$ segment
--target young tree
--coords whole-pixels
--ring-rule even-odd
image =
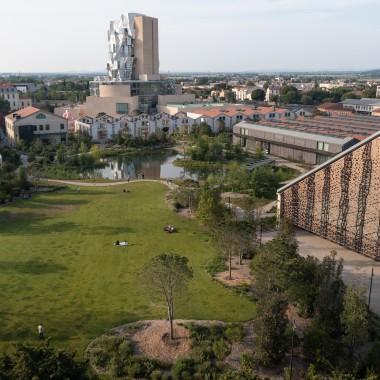
[[[238,231],[233,221],[227,221],[216,228],[214,233],[216,245],[218,250],[220,254],[228,260],[229,275],[227,279],[232,280],[232,263],[233,257],[238,254],[237,249],[239,244],[239,240]]]
[[[170,327],[170,339],[174,339],[173,327],[174,311],[174,304],[187,287],[188,283],[193,276],[192,268],[188,266],[188,258],[171,253],[163,253],[150,259],[141,270],[139,274],[139,279],[141,284],[154,303],[164,304],[167,310]]]
[[[330,255],[325,257],[319,267],[320,284],[318,293],[314,305],[314,322],[329,334],[334,337],[339,335],[341,331],[341,325],[340,316],[343,309],[343,299],[345,287],[342,279],[343,263],[343,259],[336,260],[337,255],[336,251],[331,251]]]
[[[210,224],[214,222],[220,218],[222,214],[222,206],[220,202],[220,193],[218,189],[212,188],[206,185],[202,190],[199,201],[197,211],[197,217],[202,223],[206,224]]]
[[[352,283],[347,286],[343,299],[343,310],[340,317],[345,335],[345,340],[347,341],[350,357],[352,357],[357,346],[365,342],[368,337],[369,328],[368,319],[368,309],[365,298],[365,290],[363,286],[357,287]]]

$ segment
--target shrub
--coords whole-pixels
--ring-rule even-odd
[[[218,341],[213,343],[212,349],[213,348],[214,355],[220,360],[224,360],[227,356],[230,353],[231,349],[228,343],[222,338]]]
[[[332,364],[333,364],[338,352],[338,346],[337,342],[333,339],[324,331],[317,327],[313,327],[305,332],[304,339],[304,353],[307,358],[319,369],[331,369]]]
[[[241,340],[244,336],[244,329],[242,324],[233,324],[235,325],[230,325],[226,328],[225,333],[225,335],[227,339],[231,344],[236,343],[241,341]]]

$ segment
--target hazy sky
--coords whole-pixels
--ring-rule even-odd
[[[159,18],[160,72],[191,71],[234,71],[329,70],[360,70],[380,67],[380,52],[378,41],[380,34],[380,0],[133,0],[2,0],[0,31],[0,72],[33,72],[96,71],[105,70],[107,58],[107,31],[111,20],[119,19],[122,13],[136,12]]]

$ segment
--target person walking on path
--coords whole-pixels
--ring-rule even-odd
[[[44,328],[42,323],[38,325],[39,338],[40,340],[44,339]]]

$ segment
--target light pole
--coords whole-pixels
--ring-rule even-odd
[[[369,291],[368,304],[368,311],[370,308],[371,295],[372,287],[372,283],[374,275],[374,269],[372,266],[372,270],[370,280],[370,287]]]
[[[295,321],[293,321],[292,331],[291,342],[291,352],[290,363],[289,380],[292,380],[292,376],[293,362],[293,357],[294,339],[295,330],[296,328]]]

